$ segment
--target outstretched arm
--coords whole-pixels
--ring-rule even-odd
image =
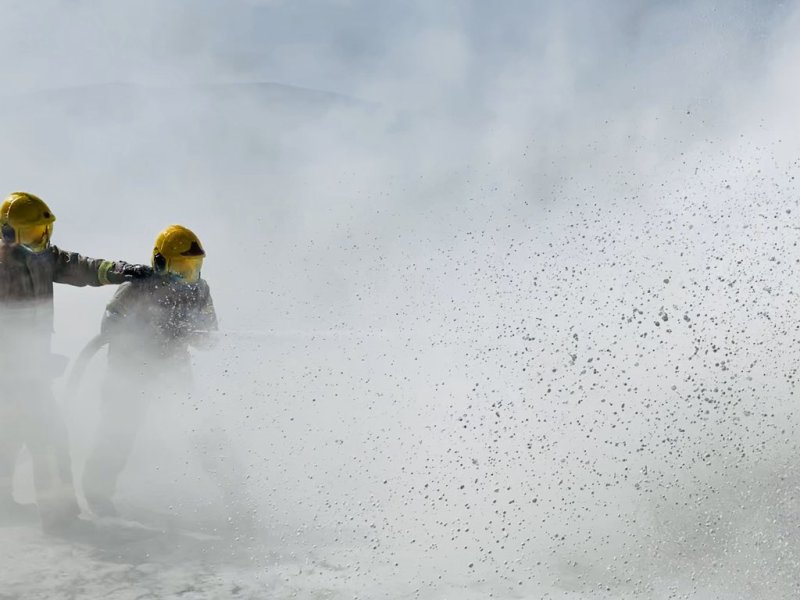
[[[144,265],[129,264],[122,261],[111,261],[86,257],[74,252],[70,252],[51,247],[55,263],[53,282],[77,286],[99,286],[111,284],[119,284],[127,281],[144,278],[152,274],[151,268]]]

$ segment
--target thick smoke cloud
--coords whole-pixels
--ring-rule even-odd
[[[165,513],[189,523],[224,522],[231,491],[254,509],[260,528],[235,542],[196,542],[197,553],[148,550],[171,566],[159,576],[137,555],[138,579],[129,580],[102,561],[108,580],[168,597],[185,584],[210,597],[228,583],[253,594],[347,597],[791,597],[796,590],[795,418],[793,414],[797,187],[798,2],[704,2],[303,2],[12,2],[0,8],[6,51],[0,55],[3,189],[29,189],[47,199],[58,216],[55,243],[87,254],[147,262],[154,234],[174,221],[197,230],[209,252],[205,268],[225,332],[215,350],[195,355],[196,393],[156,405],[120,490],[122,508]],[[55,350],[73,357],[96,331],[110,290],[57,289]],[[68,416],[79,475],[96,419],[103,356],[94,360]],[[43,565],[18,561],[11,545],[5,585],[14,593],[41,592],[54,584]],[[197,435],[213,428],[234,440],[220,443],[222,493],[199,463]],[[182,584],[192,568],[200,579]]]

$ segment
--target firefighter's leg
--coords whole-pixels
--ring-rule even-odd
[[[32,458],[35,490],[43,527],[47,530],[60,529],[77,520],[80,511],[77,501],[72,479],[69,440],[65,423],[47,383],[31,383],[23,429],[26,444]]]
[[[82,482],[84,494],[88,505],[97,516],[113,516],[117,514],[112,500],[116,489],[118,479],[128,460],[146,411],[146,399],[132,392],[131,386],[135,386],[134,382],[118,378],[112,377],[104,382],[102,408],[94,445],[85,465]]]
[[[22,446],[22,443],[18,436],[16,431],[10,431],[3,423],[0,427],[0,505],[5,505],[13,501],[13,482],[17,457]]]
[[[13,499],[13,481],[17,457],[23,444],[20,427],[20,412],[16,402],[9,398],[2,397],[0,401],[0,502],[5,504]]]
[[[17,459],[24,442],[22,434],[20,409],[17,405],[16,398],[9,395],[0,397],[0,523],[17,523],[21,521],[29,521],[38,519],[35,505],[24,505],[15,501],[13,493],[13,484]]]

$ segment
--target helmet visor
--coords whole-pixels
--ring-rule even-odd
[[[44,224],[18,228],[17,235],[17,242],[29,250],[35,253],[40,253],[47,249],[50,242],[53,226],[51,222]]]
[[[190,256],[184,257],[182,256],[171,259],[168,266],[168,271],[181,280],[189,283],[193,283],[199,281],[203,260],[203,256]]]

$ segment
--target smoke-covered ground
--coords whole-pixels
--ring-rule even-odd
[[[47,538],[32,526],[0,529],[0,598],[796,598],[800,590],[800,476],[797,472],[796,357],[800,130],[797,123],[800,4],[755,2],[478,3],[204,2],[12,3],[0,11],[8,27],[0,117],[0,189],[27,189],[45,198],[57,215],[54,243],[90,255],[147,263],[155,233],[175,221],[195,229],[209,252],[205,267],[223,330],[215,349],[195,355],[195,386],[190,396],[159,395],[117,493],[124,518],[149,532],[142,539],[83,545]],[[73,358],[95,333],[112,290],[57,288],[55,350]],[[67,400],[62,379],[54,387],[65,406],[78,481],[96,424],[106,357],[94,359],[76,398]],[[30,496],[30,473],[23,456],[19,497]]]

